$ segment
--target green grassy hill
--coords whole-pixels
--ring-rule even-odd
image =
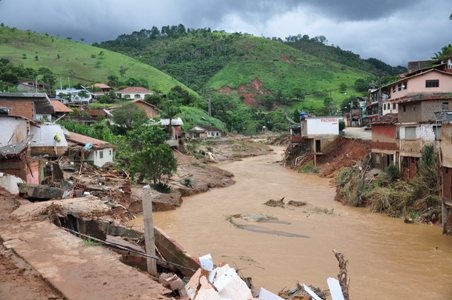
[[[358,79],[372,77],[371,73],[326,60],[320,60],[316,57],[271,40],[249,36],[245,39],[241,39],[236,42],[236,46],[244,50],[242,55],[236,56],[207,82],[207,87],[217,89],[229,87],[241,94],[245,94],[245,102],[247,94],[255,94],[258,99],[260,93],[269,93],[275,98],[282,98],[278,101],[282,104],[296,104],[303,97],[304,109],[323,106],[323,100],[328,97],[332,98],[334,102],[338,104],[353,94],[358,94],[354,89],[354,82]],[[341,91],[341,84],[346,87]],[[240,93],[243,89],[246,93]]]
[[[186,29],[180,26],[163,27],[161,31],[155,28],[151,30],[143,30],[127,35],[121,35],[116,40],[103,42],[99,46],[132,56],[143,62],[154,66],[174,77],[199,93],[212,90],[241,98],[245,103],[263,106],[268,110],[280,106],[305,109],[322,107],[326,98],[332,98],[337,107],[345,98],[362,94],[354,89],[355,81],[359,79],[367,80],[375,75],[372,72],[337,62],[333,60],[323,59],[290,46],[280,41],[257,37],[246,34],[218,32],[212,32],[208,29]]]
[[[71,78],[71,84],[79,83],[84,84],[99,82],[107,82],[107,77],[113,75],[123,79],[130,78],[143,79],[148,82],[149,88],[167,93],[173,86],[180,85],[186,87],[175,79],[151,66],[124,55],[78,42],[36,33],[7,27],[0,27],[0,58],[7,58],[14,64],[21,64],[26,67],[37,69],[47,66],[57,77],[57,86],[61,81],[63,85],[68,84],[68,78]]]

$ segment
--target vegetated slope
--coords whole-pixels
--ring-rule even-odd
[[[407,71],[406,67],[399,66],[393,67],[375,58],[362,59],[359,54],[356,54],[350,51],[343,50],[339,46],[329,45],[325,44],[325,37],[321,36],[311,38],[307,35],[299,35],[287,37],[283,43],[324,60],[334,61],[348,66],[383,76],[388,75],[397,75]]]
[[[96,82],[107,81],[107,77],[113,75],[122,78],[128,78],[145,79],[149,84],[149,88],[164,92],[168,92],[171,88],[177,85],[185,86],[170,76],[155,68],[125,55],[102,49],[68,39],[63,39],[47,35],[1,26],[0,31],[0,57],[8,59],[15,64],[20,64],[35,69],[46,67],[58,76],[62,84],[73,84],[78,83],[87,84]]]
[[[127,54],[170,74],[180,81],[197,91],[212,89],[240,97],[249,104],[262,104],[267,101],[279,104],[292,106],[294,101],[304,100],[306,106],[322,106],[324,98],[331,97],[336,104],[356,93],[353,88],[356,79],[365,79],[373,76],[371,72],[347,66],[334,61],[319,58],[274,40],[236,33],[212,32],[208,29],[186,29],[180,26],[163,27],[161,32],[156,28],[119,36],[116,40],[101,43],[100,46]]]
[[[221,89],[227,93],[236,91],[244,101],[251,104],[256,100],[263,102],[267,101],[270,93],[270,98],[281,104],[291,105],[303,99],[304,108],[323,106],[325,98],[332,98],[334,102],[338,104],[350,96],[357,93],[353,88],[356,80],[372,76],[372,74],[327,60],[320,60],[313,56],[271,40],[249,36],[236,42],[237,47],[242,50],[241,55],[235,57],[224,67],[211,78],[207,84],[208,88]],[[345,87],[341,90],[341,84]]]

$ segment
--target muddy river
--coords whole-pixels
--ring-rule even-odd
[[[231,187],[212,190],[206,193],[185,198],[182,207],[174,211],[154,213],[154,222],[179,242],[195,257],[211,252],[216,263],[229,263],[245,275],[253,277],[256,286],[262,286],[275,292],[287,287],[293,287],[298,282],[311,284],[326,289],[327,276],[337,276],[338,266],[332,250],[342,252],[349,261],[350,286],[352,299],[452,299],[452,237],[442,236],[440,227],[418,224],[404,224],[402,220],[371,213],[364,209],[346,207],[334,201],[335,189],[328,179],[284,169],[277,163],[281,158],[281,148],[276,148],[275,153],[219,165],[223,168],[234,173],[237,183]],[[279,199],[283,197],[287,200],[306,201],[307,205],[299,207],[269,207],[262,204],[270,199]],[[258,214],[273,217],[272,222],[254,222],[249,217]],[[228,221],[228,216],[241,214],[244,219],[232,218],[239,228]]]

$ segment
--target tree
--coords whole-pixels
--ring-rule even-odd
[[[141,178],[152,180],[153,184],[156,185],[162,184],[162,181],[172,176],[177,169],[177,162],[170,147],[165,143],[166,137],[165,132],[158,126],[146,124],[142,124],[130,132],[127,137],[130,153],[130,170],[133,175],[139,174]]]
[[[333,98],[329,97],[327,97],[326,99],[325,97],[323,104],[324,102],[324,113],[328,115],[333,115],[335,113],[336,107],[334,103],[334,102]]]
[[[113,75],[109,75],[107,78],[107,84],[112,87],[117,87],[119,84],[119,78],[117,76]]]
[[[354,87],[356,91],[362,93],[367,92],[368,88],[369,87],[367,82],[363,79],[357,79],[354,84]]]
[[[127,103],[114,111],[113,116],[113,121],[117,126],[116,128],[119,134],[126,134],[130,130],[134,129],[134,128],[139,126],[144,123],[148,120],[147,116],[144,110],[132,103]]]
[[[168,98],[171,99],[177,103],[181,105],[186,105],[184,106],[192,105],[197,101],[196,97],[192,95],[185,89],[181,86],[177,85],[172,88],[171,89],[168,94]]]
[[[448,44],[448,45],[442,47],[441,50],[441,51],[435,53],[432,59],[439,60],[443,59],[444,58],[448,57],[452,55],[452,44]]]
[[[121,65],[119,69],[119,72],[121,76],[124,76],[126,73],[128,69],[128,68],[122,65]]]

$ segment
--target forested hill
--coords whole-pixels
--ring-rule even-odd
[[[187,29],[182,25],[175,26],[164,26],[160,29],[154,27],[149,30],[145,29],[129,34],[120,35],[116,40],[103,42],[99,46],[126,54],[139,59],[144,62],[154,66],[174,76],[186,84],[197,90],[203,88],[210,78],[235,58],[243,56],[248,52],[250,46],[241,49],[242,44],[237,42],[252,39],[251,35],[235,33],[229,34],[222,32],[212,32],[209,28],[199,29]],[[337,46],[326,45],[326,37],[320,36],[311,38],[307,35],[288,36],[285,40],[274,38],[270,39],[275,43],[279,43],[282,50],[284,49],[283,45],[287,45],[313,56],[322,61],[329,61],[339,63],[346,66],[381,76],[399,74],[406,70],[402,67],[393,67],[375,58],[361,59],[359,55],[342,49]]]
[[[299,34],[299,35],[287,37],[284,41],[280,39],[274,39],[287,44],[288,45],[325,60],[331,60],[352,67],[367,71],[375,74],[384,76],[391,75],[397,75],[407,71],[406,67],[400,66],[393,67],[387,64],[382,61],[375,58],[362,59],[359,55],[352,52],[341,49],[339,46],[329,45],[326,44],[326,37],[322,36],[318,36],[310,38],[308,35],[303,35]]]

